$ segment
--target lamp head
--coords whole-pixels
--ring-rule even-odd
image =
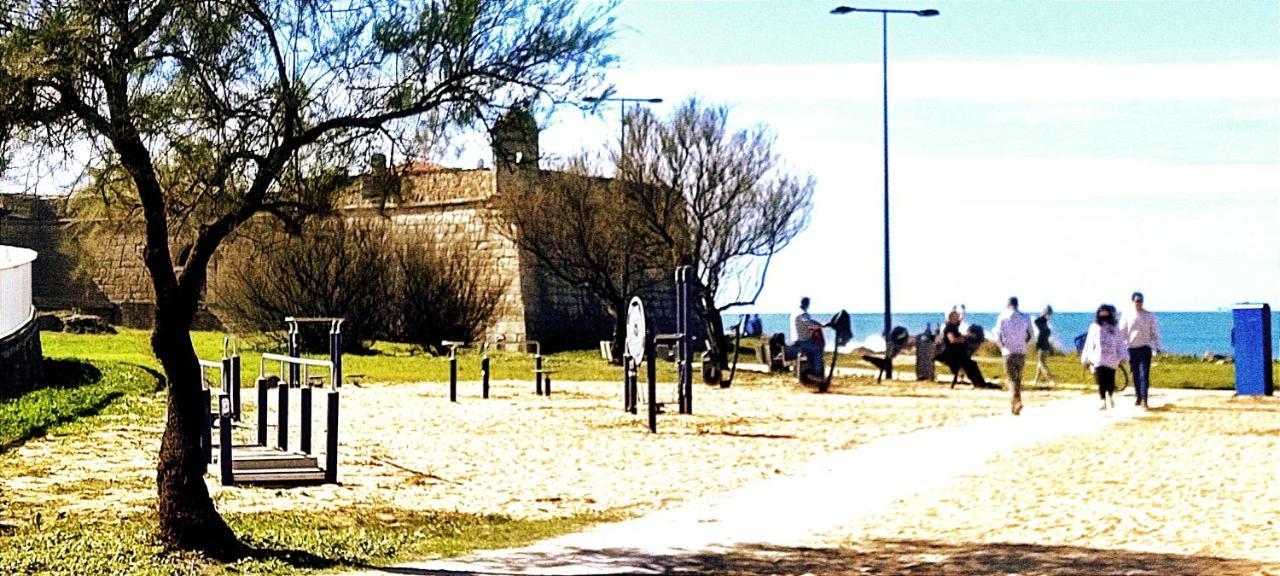
[[[915,12],[917,16],[924,17],[932,17],[937,16],[941,13],[935,9],[926,9],[924,10],[920,10]]]
[[[841,15],[857,11],[853,8],[848,6],[840,6],[829,11],[831,15]]]

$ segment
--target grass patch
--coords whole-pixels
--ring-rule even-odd
[[[90,363],[63,360],[50,360],[45,362],[45,382],[41,387],[0,402],[0,455],[34,437],[42,436],[57,428],[68,426],[83,418],[98,414],[114,401],[126,396],[148,394],[154,391],[155,379],[141,368],[116,362]]]
[[[448,382],[449,366],[447,357],[429,355],[405,344],[379,342],[373,345],[368,354],[344,354],[344,375],[361,374],[365,383]],[[122,328],[117,335],[89,335],[45,332],[41,336],[46,357],[62,359],[74,358],[96,362],[128,362],[156,370],[160,368],[150,349],[150,331]],[[597,351],[571,351],[546,355],[543,368],[556,371],[551,377],[556,381],[621,381],[622,369],[601,359]],[[510,351],[493,351],[491,355],[491,378],[497,380],[533,380],[534,361],[532,355]],[[245,386],[251,385],[258,372],[262,352],[283,352],[284,343],[281,339],[274,348],[269,338],[256,334],[240,351]],[[215,359],[222,357],[223,333],[193,330],[191,339],[200,358]],[[480,352],[474,348],[459,351],[458,376],[460,380],[480,380]],[[674,368],[671,362],[659,362],[659,378],[674,379]],[[267,365],[268,372],[278,372],[278,366]],[[316,358],[324,355],[307,354]]]
[[[81,574],[132,574],[148,576],[250,574],[298,574],[386,565],[425,558],[454,556],[480,549],[522,546],[538,540],[578,530],[598,522],[617,519],[608,514],[590,514],[558,519],[522,520],[499,516],[436,512],[421,512],[372,507],[353,510],[314,512],[268,512],[226,517],[248,548],[245,558],[225,565],[209,561],[196,554],[168,552],[156,539],[152,519],[138,516],[112,521],[87,521],[67,516],[44,522],[37,518],[23,524],[0,529],[0,573]]]

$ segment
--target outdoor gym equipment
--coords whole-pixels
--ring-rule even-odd
[[[551,380],[550,375],[556,371],[544,368],[544,358],[541,353],[540,342],[531,340],[513,343],[523,345],[524,350],[528,351],[532,346],[534,361],[535,394],[540,395],[551,396]],[[490,347],[508,345],[504,335],[492,336],[492,341],[488,338],[481,342],[480,349],[481,392],[484,399],[490,399],[491,361],[489,354]],[[466,342],[443,340],[441,346],[449,349],[449,389],[450,401],[456,403],[458,399],[458,362],[457,349],[469,346]]]
[[[231,420],[239,423],[241,414],[241,398],[240,359],[238,353],[238,347],[232,337],[224,337],[222,356],[218,361],[198,359],[206,424],[201,439],[201,447],[205,452],[207,462],[212,462],[212,427],[216,424],[221,425],[220,420],[215,420],[210,406],[212,399],[212,391],[209,385],[210,381],[206,374],[206,370],[218,370],[219,396],[226,395],[229,401],[228,408]]]
[[[342,377],[342,357],[341,318],[302,318],[288,317],[288,354],[263,353],[261,358],[257,389],[257,418],[256,443],[233,450],[231,433],[234,414],[233,395],[226,388],[218,397],[219,459],[220,480],[224,485],[247,484],[296,485],[322,483],[336,483],[338,461],[339,388]],[[313,380],[310,373],[312,367],[327,371],[329,389],[326,394],[325,435],[325,460],[322,468],[313,450],[312,441],[313,414],[312,385],[325,379],[322,374]],[[304,323],[327,323],[329,327],[329,360],[301,358],[298,341],[299,325]],[[291,387],[299,389],[298,451],[291,451],[289,447],[289,395]],[[277,433],[274,447],[269,444],[269,413],[270,391],[274,387],[277,392]],[[268,363],[278,363],[278,374],[267,373]],[[224,376],[224,382],[238,381],[238,373],[229,378]]]
[[[676,320],[677,332],[672,334],[653,334],[642,299],[634,296],[628,305],[624,357],[624,378],[623,387],[624,411],[634,414],[638,413],[639,397],[639,372],[641,364],[645,365],[646,379],[646,398],[648,425],[651,432],[657,432],[657,416],[665,405],[657,400],[656,363],[656,344],[662,342],[675,344],[677,377],[676,390],[677,402],[680,414],[692,414],[692,390],[693,376],[692,359],[693,337],[690,330],[690,305],[691,301],[690,266],[681,266],[675,271],[676,294]]]

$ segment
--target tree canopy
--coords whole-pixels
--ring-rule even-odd
[[[721,312],[731,307],[754,303],[763,287],[770,260],[807,226],[815,182],[812,176],[789,169],[775,149],[775,138],[765,125],[733,130],[728,123],[728,107],[709,105],[691,97],[664,120],[643,109],[629,117],[629,137],[617,163],[621,179],[632,184],[628,189],[642,227],[666,246],[672,265],[692,265],[701,285],[696,306],[706,325],[712,359],[724,365]],[[723,291],[729,281],[738,288],[732,296]]]
[[[157,475],[160,536],[172,544],[228,556],[238,549],[234,536],[214,509],[203,480],[205,462],[197,443],[203,423],[195,356],[188,333],[207,277],[207,266],[222,242],[257,214],[268,213],[292,225],[326,206],[340,174],[386,142],[403,150],[421,133],[482,120],[498,105],[535,100],[557,102],[591,90],[611,58],[605,51],[612,32],[611,5],[580,6],[573,0],[19,0],[0,7],[0,148],[8,161],[18,156],[91,168],[125,190],[145,222],[144,260],[155,291],[155,326],[151,345],[167,374],[168,410]],[[185,248],[176,260],[173,249],[182,234]]]

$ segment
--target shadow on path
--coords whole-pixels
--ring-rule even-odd
[[[566,567],[566,557],[523,552],[502,556],[502,562],[489,561],[472,569],[444,569],[397,567],[376,569],[375,573],[424,576],[535,574],[659,574],[682,573],[719,574],[735,576],[783,574],[841,575],[846,574],[949,574],[956,575],[1003,574],[1035,575],[1122,574],[1140,576],[1280,574],[1280,564],[1266,564],[1247,560],[1063,546],[999,543],[968,543],[954,544],[913,540],[881,541],[833,548],[780,547],[768,545],[739,546],[714,553],[647,555],[626,549],[575,552]]]

